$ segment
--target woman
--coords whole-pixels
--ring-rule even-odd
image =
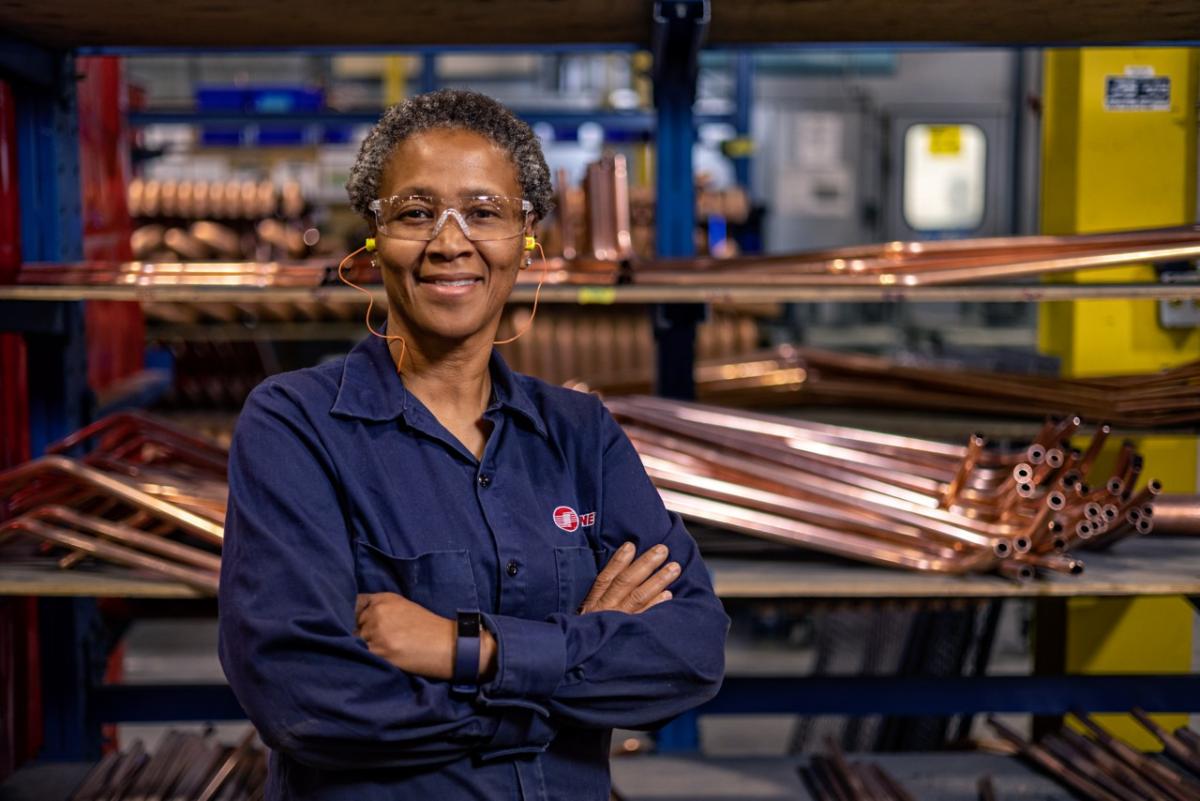
[[[239,419],[230,458],[230,491],[220,595],[220,656],[233,690],[272,751],[268,798],[373,801],[377,799],[608,799],[611,727],[652,727],[710,698],[720,685],[727,622],[693,542],[676,516],[667,513],[626,437],[596,398],[512,373],[492,347],[505,302],[527,257],[534,224],[551,209],[548,168],[531,129],[497,103],[477,93],[441,90],[391,107],[364,142],[348,184],[352,204],[371,224],[389,303],[386,334],[368,337],[340,361],[273,377],[252,392]]]

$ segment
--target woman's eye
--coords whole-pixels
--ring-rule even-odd
[[[484,208],[478,208],[470,211],[469,216],[473,218],[482,219],[494,218],[500,215],[495,210]]]
[[[402,210],[396,214],[396,219],[407,220],[418,220],[432,218],[430,213],[427,209],[414,208]]]

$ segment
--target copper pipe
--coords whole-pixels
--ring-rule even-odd
[[[1053,734],[1048,734],[1040,739],[1040,746],[1060,761],[1122,801],[1149,801],[1138,796],[1088,759],[1086,752],[1080,751],[1066,741]]]
[[[966,452],[952,480],[945,490],[942,500],[942,508],[948,508],[952,506],[968,477],[974,469],[985,444],[984,438],[978,434],[973,434],[968,440]]]
[[[870,538],[831,530],[798,522],[787,518],[746,509],[730,504],[712,501],[669,490],[659,490],[667,508],[687,518],[697,520],[777,542],[803,546],[840,556],[887,566],[929,571],[961,574],[972,571],[974,565],[966,559],[950,560],[931,557],[918,550],[890,546]],[[991,559],[991,555],[981,552],[982,556]]]
[[[1200,775],[1200,758],[1193,754],[1188,747],[1170,732],[1163,728],[1141,709],[1136,707],[1131,710],[1132,716],[1150,733],[1163,744],[1165,750],[1171,758],[1188,769],[1194,774]]]
[[[1116,779],[1131,788],[1137,795],[1138,801],[1172,801],[1170,796],[1156,787],[1139,773],[1108,752],[1098,743],[1079,734],[1068,727],[1062,727],[1057,734],[1086,760],[1091,762],[1107,775]]]
[[[221,763],[219,767],[214,771],[201,792],[194,797],[193,801],[211,801],[227,778],[231,775],[243,760],[252,752],[257,734],[252,728]]]
[[[186,568],[160,558],[146,555],[121,545],[114,545],[69,529],[49,525],[26,516],[6,523],[0,531],[26,533],[45,541],[85,553],[96,558],[127,567],[143,570],[178,581],[210,594],[216,594],[218,580],[217,575],[190,568]]]
[[[1025,741],[1021,736],[992,716],[988,716],[987,722],[1001,737],[1015,747],[1019,753],[1034,764],[1074,790],[1095,801],[1123,801],[1084,775],[1077,773],[1042,747]]]
[[[221,563],[220,556],[160,537],[149,535],[130,527],[95,517],[81,515],[63,506],[43,506],[29,513],[25,518],[39,520],[44,522],[65,524],[83,533],[110,540],[123,545],[213,573],[219,573]]]
[[[1072,710],[1071,714],[1085,726],[1107,750],[1178,801],[1188,801],[1200,797],[1200,784],[1170,769],[1154,759],[1143,754],[1110,734],[1082,711]]]
[[[1183,726],[1175,730],[1174,734],[1180,741],[1184,743],[1195,756],[1200,757],[1200,735],[1185,726]]]
[[[920,527],[948,541],[988,549],[1000,557],[1012,552],[1012,542],[1008,537],[985,534],[967,527],[973,522],[934,508],[909,503],[867,488],[850,485],[839,478],[830,478],[820,473],[805,473],[713,450],[705,446],[667,437],[658,437],[657,442],[674,450],[694,456],[727,470],[734,470],[769,481],[786,484],[797,491],[815,493],[829,501],[840,502],[852,507],[865,508],[899,522]],[[647,435],[635,429],[630,431],[627,427],[627,432],[636,443]]]
[[[1095,461],[1101,452],[1106,441],[1111,432],[1111,425],[1101,424],[1092,438],[1085,453],[1079,462],[1078,471],[1082,480],[1086,480]]]
[[[0,493],[5,493],[32,480],[45,479],[63,480],[119,498],[133,506],[142,508],[152,512],[157,516],[171,521],[188,532],[208,542],[219,545],[223,540],[223,527],[193,513],[153,497],[119,479],[61,456],[45,456],[13,468],[0,474]]]
[[[1081,560],[1058,554],[1031,554],[1016,556],[1019,561],[1026,562],[1034,567],[1072,575],[1079,575],[1084,572],[1085,566]]]
[[[930,555],[946,559],[956,559],[961,555],[952,548],[940,546],[923,537],[923,531],[919,528],[900,525],[883,520],[874,522],[861,513],[835,505],[814,503],[744,485],[696,475],[655,457],[643,455],[642,459],[648,473],[658,488],[678,491],[722,502],[737,504],[804,522],[871,536],[879,539],[922,550]]]

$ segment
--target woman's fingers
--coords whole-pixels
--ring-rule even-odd
[[[659,604],[660,604],[672,599],[673,595],[670,591],[663,591],[656,596],[648,603],[633,613],[640,614]]]
[[[613,579],[598,601],[598,606],[609,609],[628,609],[627,600],[651,575],[667,559],[669,551],[666,546],[660,544],[653,547],[639,557]],[[643,597],[643,602],[650,599]]]
[[[660,601],[663,592],[680,576],[680,565],[675,562],[670,562],[629,593],[621,605],[621,610],[633,613],[639,613]]]
[[[581,613],[593,610],[617,577],[630,565],[635,553],[634,545],[627,541],[615,553],[599,574],[580,609]]]

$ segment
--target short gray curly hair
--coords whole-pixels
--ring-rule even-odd
[[[524,198],[530,201],[537,219],[545,219],[554,206],[549,170],[539,140],[530,127],[499,102],[481,93],[466,90],[444,89],[414,96],[388,108],[364,140],[346,185],[352,208],[369,221],[373,217],[368,205],[378,197],[380,180],[388,160],[397,146],[411,135],[436,128],[466,129],[487,138],[508,153],[516,167]]]

